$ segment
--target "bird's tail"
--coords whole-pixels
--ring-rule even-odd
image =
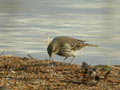
[[[85,43],[85,46],[89,46],[98,47],[98,45],[91,44]]]

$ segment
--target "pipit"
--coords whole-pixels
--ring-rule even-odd
[[[84,47],[89,46],[93,46],[97,47],[97,45],[96,45],[85,43],[85,41],[81,40],[66,36],[60,36],[56,37],[52,40],[48,46],[47,50],[49,55],[49,60],[53,60],[54,55],[57,55],[65,57],[64,60],[64,62],[67,58],[72,56],[73,57],[70,63],[72,63],[76,55],[77,51]]]

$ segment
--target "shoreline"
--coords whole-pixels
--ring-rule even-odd
[[[0,79],[1,79],[0,83],[0,87],[4,87],[9,89],[10,90],[47,90],[45,89],[53,90],[57,89],[57,90],[61,89],[68,90],[74,90],[72,89],[80,90],[78,89],[85,90],[87,89],[92,90],[106,90],[104,89],[111,90],[116,90],[120,89],[120,78],[119,80],[120,74],[120,67],[116,67],[112,66],[109,67],[105,65],[99,66],[91,66],[86,63],[83,65],[72,64],[61,62],[54,61],[54,62],[47,60],[37,60],[32,57],[26,58],[28,57],[22,57],[14,56],[10,55],[12,56],[0,56]],[[86,71],[87,68],[87,73]],[[93,70],[96,69],[95,71]],[[90,73],[91,71],[91,75]]]

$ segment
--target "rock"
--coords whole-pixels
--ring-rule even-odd
[[[74,90],[72,89],[79,90],[102,90],[119,90],[120,76],[120,71],[118,68],[114,68],[107,66],[93,66],[89,65],[85,62],[84,61],[82,65],[63,63],[65,62],[60,62],[54,61],[54,64],[52,68],[51,65],[51,61],[47,60],[39,60],[30,58],[26,58],[11,56],[0,56],[0,86],[5,86],[0,89],[1,90],[43,90],[53,90],[58,89],[63,90]]]

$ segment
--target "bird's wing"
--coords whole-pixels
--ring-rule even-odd
[[[86,41],[80,40],[75,39],[77,40],[73,41],[75,42],[71,44],[72,49],[74,50],[78,50],[84,47],[85,47],[85,43],[84,42]]]
[[[62,43],[61,46],[62,49],[67,49],[71,50],[72,48],[70,44],[68,43]]]

